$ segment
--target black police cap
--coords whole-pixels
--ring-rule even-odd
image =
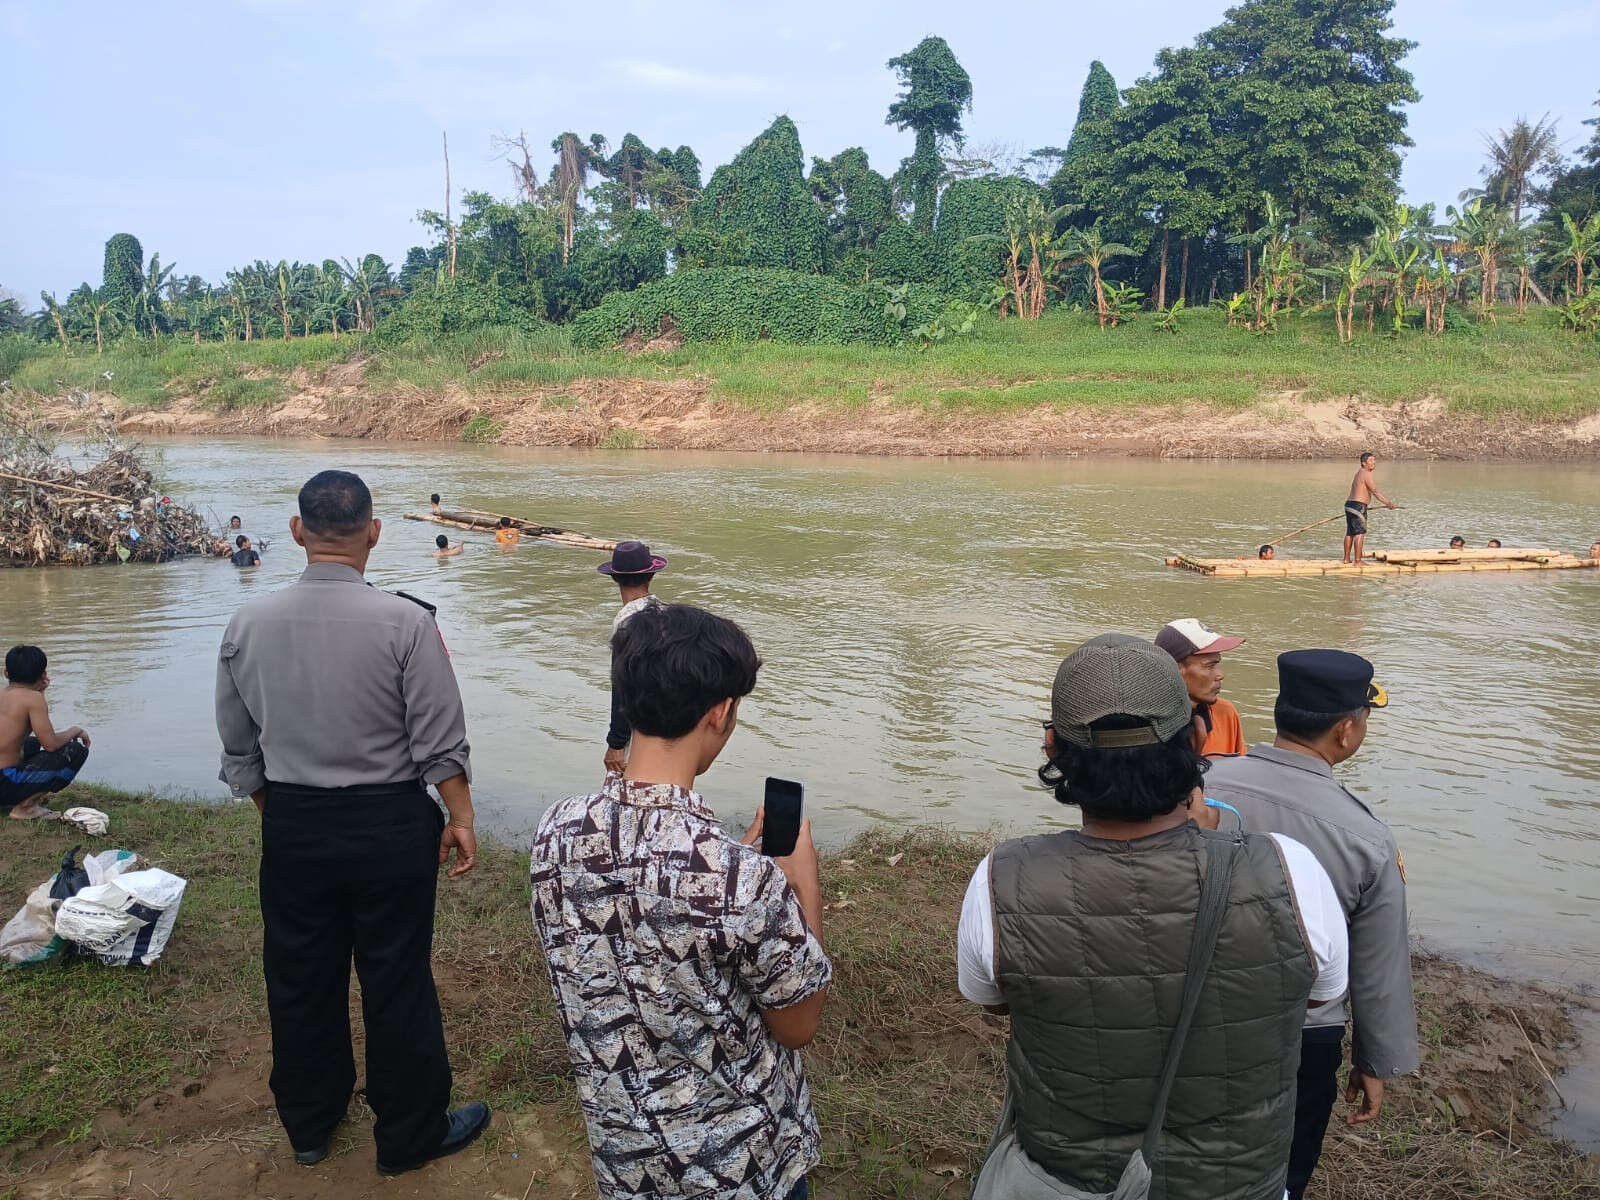
[[[1356,654],[1332,649],[1308,649],[1284,652],[1278,656],[1279,697],[1285,704],[1308,713],[1331,715],[1346,713],[1362,707],[1384,708],[1388,703],[1385,689],[1373,681],[1374,668],[1368,660]]]

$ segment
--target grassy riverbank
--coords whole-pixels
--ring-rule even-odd
[[[529,925],[524,854],[505,846],[485,845],[475,874],[441,886],[435,958],[459,1096],[488,1098],[498,1109],[494,1129],[480,1147],[397,1183],[381,1184],[371,1167],[370,1115],[358,1100],[336,1139],[336,1155],[315,1171],[294,1167],[271,1107],[255,888],[256,821],[249,806],[202,807],[77,789],[112,814],[111,844],[132,849],[190,878],[182,916],[165,958],[148,971],[119,971],[77,961],[0,974],[0,1199],[268,1194],[283,1200],[372,1196],[558,1198],[591,1196],[583,1130],[543,968]],[[826,1158],[817,1178],[822,1196],[955,1199],[965,1195],[999,1105],[1004,1023],[975,1011],[953,987],[953,932],[967,875],[985,848],[974,841],[926,834],[868,834],[825,862],[826,935],[837,969],[822,1032],[806,1059],[823,1127]],[[1600,1196],[1600,1168],[1538,1132],[1548,1097],[1535,1054],[1554,1070],[1573,1031],[1559,998],[1435,959],[1417,959],[1426,1056],[1422,1073],[1395,1086],[1381,1121],[1357,1134],[1333,1129],[1317,1196],[1327,1200],[1536,1196],[1570,1200]],[[76,839],[55,825],[0,825],[0,899],[9,915]]]
[[[277,431],[534,444],[843,450],[916,453],[1017,453],[1095,449],[1163,453],[1309,456],[1371,442],[1392,452],[1459,456],[1567,457],[1600,454],[1600,342],[1561,330],[1547,311],[1454,330],[1442,336],[1365,334],[1342,346],[1325,314],[1298,318],[1270,336],[1228,327],[1218,312],[1186,314],[1178,334],[1163,334],[1148,316],[1118,329],[1100,330],[1088,314],[1057,311],[1036,322],[983,320],[971,335],[930,349],[730,343],[678,345],[670,338],[631,350],[576,350],[561,327],[526,333],[494,328],[388,348],[349,335],[245,343],[123,342],[101,355],[44,346],[9,370],[22,395],[58,406],[58,416],[91,412],[104,411],[146,429]]]

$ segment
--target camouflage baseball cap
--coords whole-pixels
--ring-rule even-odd
[[[1058,737],[1084,748],[1114,748],[1165,743],[1189,726],[1194,712],[1186,686],[1173,658],[1150,642],[1126,634],[1108,633],[1085,642],[1062,662],[1055,677],[1052,696],[1052,723]],[[1122,715],[1142,720],[1146,724],[1126,729],[1092,730],[1092,723],[1112,715]]]

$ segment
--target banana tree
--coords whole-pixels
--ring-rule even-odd
[[[1468,247],[1478,261],[1480,276],[1480,314],[1492,320],[1498,289],[1500,259],[1506,248],[1509,231],[1509,218],[1503,210],[1485,204],[1482,198],[1477,198],[1459,210],[1450,205],[1445,211],[1452,222],[1451,233]]]
[[[327,321],[336,341],[340,333],[340,319],[349,298],[344,275],[338,263],[331,259],[325,261],[316,276],[312,291],[314,303],[314,321]]]
[[[1414,284],[1414,293],[1422,302],[1424,330],[1430,333],[1443,333],[1445,328],[1445,314],[1452,278],[1444,247],[1436,243],[1432,247],[1432,257],[1424,260],[1417,273]]]
[[[1334,310],[1339,337],[1342,343],[1353,341],[1356,303],[1362,288],[1368,284],[1375,256],[1364,254],[1361,246],[1352,246],[1349,262],[1340,268],[1317,268],[1314,273],[1335,282],[1338,287]]]
[[[134,293],[128,306],[127,317],[133,325],[155,337],[160,332],[164,317],[161,294],[171,278],[175,269],[175,264],[162,267],[158,254],[152,254],[148,267],[144,273],[142,288]]]
[[[1100,222],[1096,221],[1089,229],[1074,231],[1066,245],[1050,254],[1064,267],[1084,266],[1090,269],[1096,302],[1099,328],[1106,328],[1111,316],[1103,279],[1103,268],[1113,258],[1134,255],[1132,248],[1120,243],[1106,241],[1101,231]]]
[[[46,312],[50,317],[55,326],[64,352],[69,348],[68,340],[63,320],[63,311],[59,302],[53,293],[48,291],[41,291],[40,298]]]
[[[1569,297],[1576,299],[1583,297],[1585,289],[1585,266],[1600,253],[1600,213],[1595,213],[1582,223],[1576,222],[1570,214],[1563,211],[1561,217],[1564,232],[1568,239],[1566,245],[1558,248],[1553,257],[1554,265],[1561,266],[1572,264],[1575,273],[1574,283],[1569,292]]]

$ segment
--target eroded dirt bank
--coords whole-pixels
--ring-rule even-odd
[[[1198,402],[1178,408],[1031,407],[949,410],[905,404],[886,394],[857,406],[818,403],[759,410],[717,398],[707,380],[584,379],[562,385],[493,393],[374,389],[363,381],[359,363],[350,363],[315,381],[297,376],[291,398],[273,408],[219,411],[199,399],[181,398],[166,409],[126,412],[110,397],[52,405],[48,419],[61,429],[108,424],[132,433],[213,433],[435,441],[469,440],[520,446],[823,452],[924,456],[998,456],[1112,454],[1172,458],[1341,458],[1368,448],[1391,457],[1488,460],[1600,460],[1600,415],[1551,424],[1453,414],[1438,400],[1383,406],[1355,397],[1307,402],[1296,392],[1279,393],[1247,409],[1217,408]]]

